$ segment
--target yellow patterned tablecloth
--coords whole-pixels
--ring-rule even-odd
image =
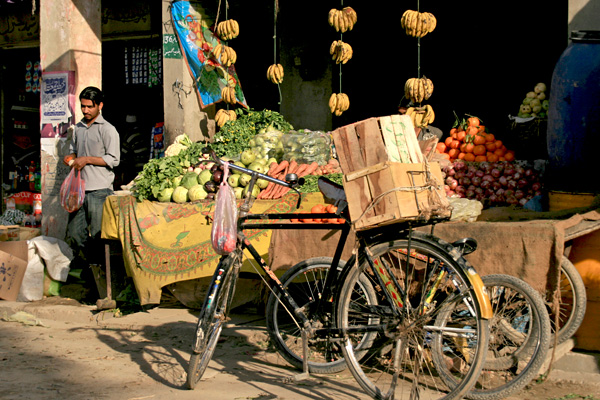
[[[220,257],[212,249],[210,239],[214,206],[214,201],[204,201],[182,204],[145,201],[139,202],[132,196],[110,196],[104,204],[102,230],[102,238],[121,241],[125,268],[128,276],[132,277],[142,305],[160,303],[162,287],[180,281],[207,277],[212,275]],[[251,209],[251,213],[284,213],[293,212],[298,198],[296,194],[289,194],[279,200],[257,200]],[[246,234],[263,258],[267,261],[271,234],[270,230],[247,230]],[[302,210],[322,200],[321,193],[304,195]],[[254,271],[247,260],[241,270]]]

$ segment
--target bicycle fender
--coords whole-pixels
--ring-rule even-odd
[[[490,299],[486,288],[480,276],[473,267],[469,266],[466,271],[469,281],[473,286],[475,293],[480,305],[481,309],[481,318],[490,320],[493,316],[493,311]]]
[[[442,249],[449,253],[456,263],[462,269],[473,288],[479,304],[480,306],[481,318],[488,320],[493,317],[493,311],[489,295],[481,278],[474,268],[462,255],[456,248],[449,243],[438,237],[430,234],[425,234],[415,231],[416,237],[424,237],[437,244]]]

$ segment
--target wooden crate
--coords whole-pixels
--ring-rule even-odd
[[[411,123],[407,127],[403,122],[407,120],[393,117],[372,118],[336,129],[332,134],[341,168],[344,174],[344,186],[349,206],[350,217],[356,229],[361,230],[376,226],[389,224],[405,220],[427,218],[434,216],[449,216],[450,209],[443,187],[443,179],[439,164],[422,162],[423,158],[416,136],[406,135],[407,147],[394,154],[390,154],[389,140],[394,137],[402,137],[398,132],[398,127],[402,124],[402,134],[415,133]],[[399,158],[420,161],[418,162],[395,162]],[[434,189],[429,186],[432,182],[436,184]]]

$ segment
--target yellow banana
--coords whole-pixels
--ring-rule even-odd
[[[336,9],[332,9],[329,11],[328,18],[328,22],[330,26],[335,27],[334,22],[335,15],[337,12],[337,10]]]
[[[236,120],[237,120],[237,115],[235,111],[236,110],[229,110],[228,115],[229,113],[229,120],[233,121]]]
[[[430,98],[433,92],[433,85],[432,81],[424,76],[421,78],[423,81],[425,90],[424,99],[426,100]]]
[[[235,20],[231,20],[232,22],[232,38],[234,38],[238,36],[239,34],[239,23]]]
[[[329,100],[329,106],[331,113],[334,113],[337,108],[337,97],[336,93],[332,93]]]
[[[220,57],[223,47],[221,44],[219,44],[213,48],[213,54],[216,59],[218,59]]]

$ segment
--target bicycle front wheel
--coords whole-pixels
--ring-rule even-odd
[[[331,267],[333,259],[329,257],[316,257],[301,262],[288,269],[281,279],[282,285],[293,300],[302,308],[311,322],[326,327],[333,327],[333,302],[317,302],[322,298],[325,288],[325,279]],[[267,304],[266,319],[267,328],[272,342],[285,360],[298,369],[303,369],[303,354],[301,333],[302,329],[300,320],[296,317],[293,310],[288,309],[281,299],[281,295],[273,291],[270,296]],[[329,335],[318,335],[309,339],[308,348],[308,367],[310,373],[329,374],[340,372],[346,368],[346,363],[342,356],[339,342]],[[360,293],[360,299],[355,299],[372,305],[376,300],[376,295],[370,283],[363,276],[357,283],[356,293]],[[341,261],[338,269],[342,268],[345,263]],[[322,305],[320,309],[316,309],[318,304]]]
[[[349,272],[338,299],[338,324],[344,336],[343,353],[356,380],[369,395],[376,399],[457,399],[462,397],[476,380],[484,361],[488,338],[488,321],[481,318],[481,312],[474,290],[467,277],[467,266],[461,257],[455,261],[451,256],[452,246],[430,235],[414,233],[411,240],[403,239],[373,245],[366,251],[372,253]],[[356,279],[362,275],[370,279],[379,299],[376,305],[366,306],[352,302]],[[452,372],[459,385],[449,385],[441,377],[433,357],[433,351],[438,351],[447,365],[453,365]],[[365,331],[376,332],[376,337],[366,345],[354,347],[354,338]]]
[[[191,356],[187,371],[187,378],[186,382],[189,389],[194,389],[204,373],[215,351],[218,340],[227,316],[229,306],[235,290],[235,283],[239,266],[239,254],[235,252],[221,259],[218,265],[200,314]]]

